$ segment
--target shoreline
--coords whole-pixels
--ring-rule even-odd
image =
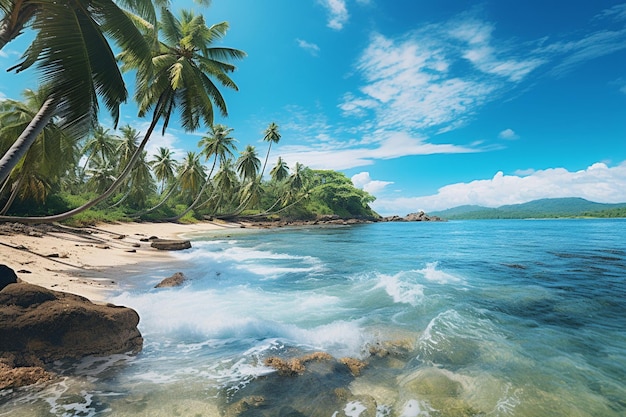
[[[180,239],[185,235],[255,226],[239,223],[211,222],[207,221],[191,224],[142,222],[120,223],[102,223],[95,226],[80,228],[71,228],[57,225],[27,226],[20,224],[0,224],[0,262],[13,269],[21,280],[50,289],[80,295],[96,303],[107,303],[111,293],[119,289],[119,282],[131,275],[141,273],[142,265],[163,262],[164,258],[169,259],[173,258],[169,252],[152,248],[146,239],[153,236],[163,239]]]

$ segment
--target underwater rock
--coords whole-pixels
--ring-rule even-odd
[[[0,362],[0,390],[16,388],[52,380],[55,376],[41,367],[20,367],[14,368],[5,363]]]
[[[171,276],[162,280],[160,283],[155,286],[155,288],[166,288],[182,286],[187,280],[186,276],[181,272],[176,272]]]
[[[266,358],[265,364],[274,368],[278,371],[258,378],[244,388],[231,392],[225,391],[221,394],[225,403],[224,409],[227,417],[313,416],[330,416],[343,417],[348,416],[375,417],[377,408],[375,399],[368,395],[354,395],[348,387],[355,377],[347,366],[323,351],[291,359],[283,359],[276,357]]]

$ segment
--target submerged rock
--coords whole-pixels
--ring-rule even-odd
[[[160,283],[155,286],[155,288],[164,288],[177,287],[182,285],[188,280],[182,272],[176,272],[171,276],[162,280]]]
[[[6,359],[9,364],[15,366],[37,366],[66,358],[79,358],[90,355],[103,356],[112,354],[132,352],[137,353],[142,349],[143,339],[137,327],[139,320],[138,314],[133,309],[112,305],[98,305],[81,296],[51,290],[38,286],[22,282],[8,285],[0,291],[0,358]]]

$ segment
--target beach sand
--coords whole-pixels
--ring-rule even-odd
[[[83,296],[94,302],[106,302],[109,295],[118,288],[118,279],[141,272],[142,265],[171,259],[169,252],[152,248],[149,241],[140,241],[153,236],[163,239],[176,239],[185,234],[239,228],[240,224],[234,223],[202,222],[193,224],[163,223],[130,223],[102,224],[81,229],[61,228],[40,231],[36,229],[20,233],[16,233],[7,228],[0,233],[0,262],[12,268],[23,281],[59,291],[69,292]]]

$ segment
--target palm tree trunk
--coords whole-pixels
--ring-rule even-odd
[[[5,154],[0,161],[0,183],[2,183],[7,179],[11,172],[34,143],[38,136],[54,115],[58,103],[54,95],[50,95],[26,128]]]
[[[261,181],[264,174],[264,170],[265,171],[269,156],[271,149],[272,143],[270,140],[268,149],[261,174],[261,176],[260,174]]]
[[[13,203],[20,189],[24,179],[24,175],[20,175],[18,180],[17,183],[13,184],[12,191],[10,196],[7,202],[0,212],[0,215],[4,215],[6,213]]]
[[[158,121],[158,117],[155,115],[140,145],[132,156],[124,170],[108,189],[102,194],[96,198],[86,203],[81,206],[63,213],[49,216],[33,217],[24,217],[0,216],[0,221],[13,221],[27,223],[48,223],[62,221],[91,208],[101,202],[107,199],[121,184],[125,182],[126,178],[131,171],[135,163],[141,154],[151,135]]]

